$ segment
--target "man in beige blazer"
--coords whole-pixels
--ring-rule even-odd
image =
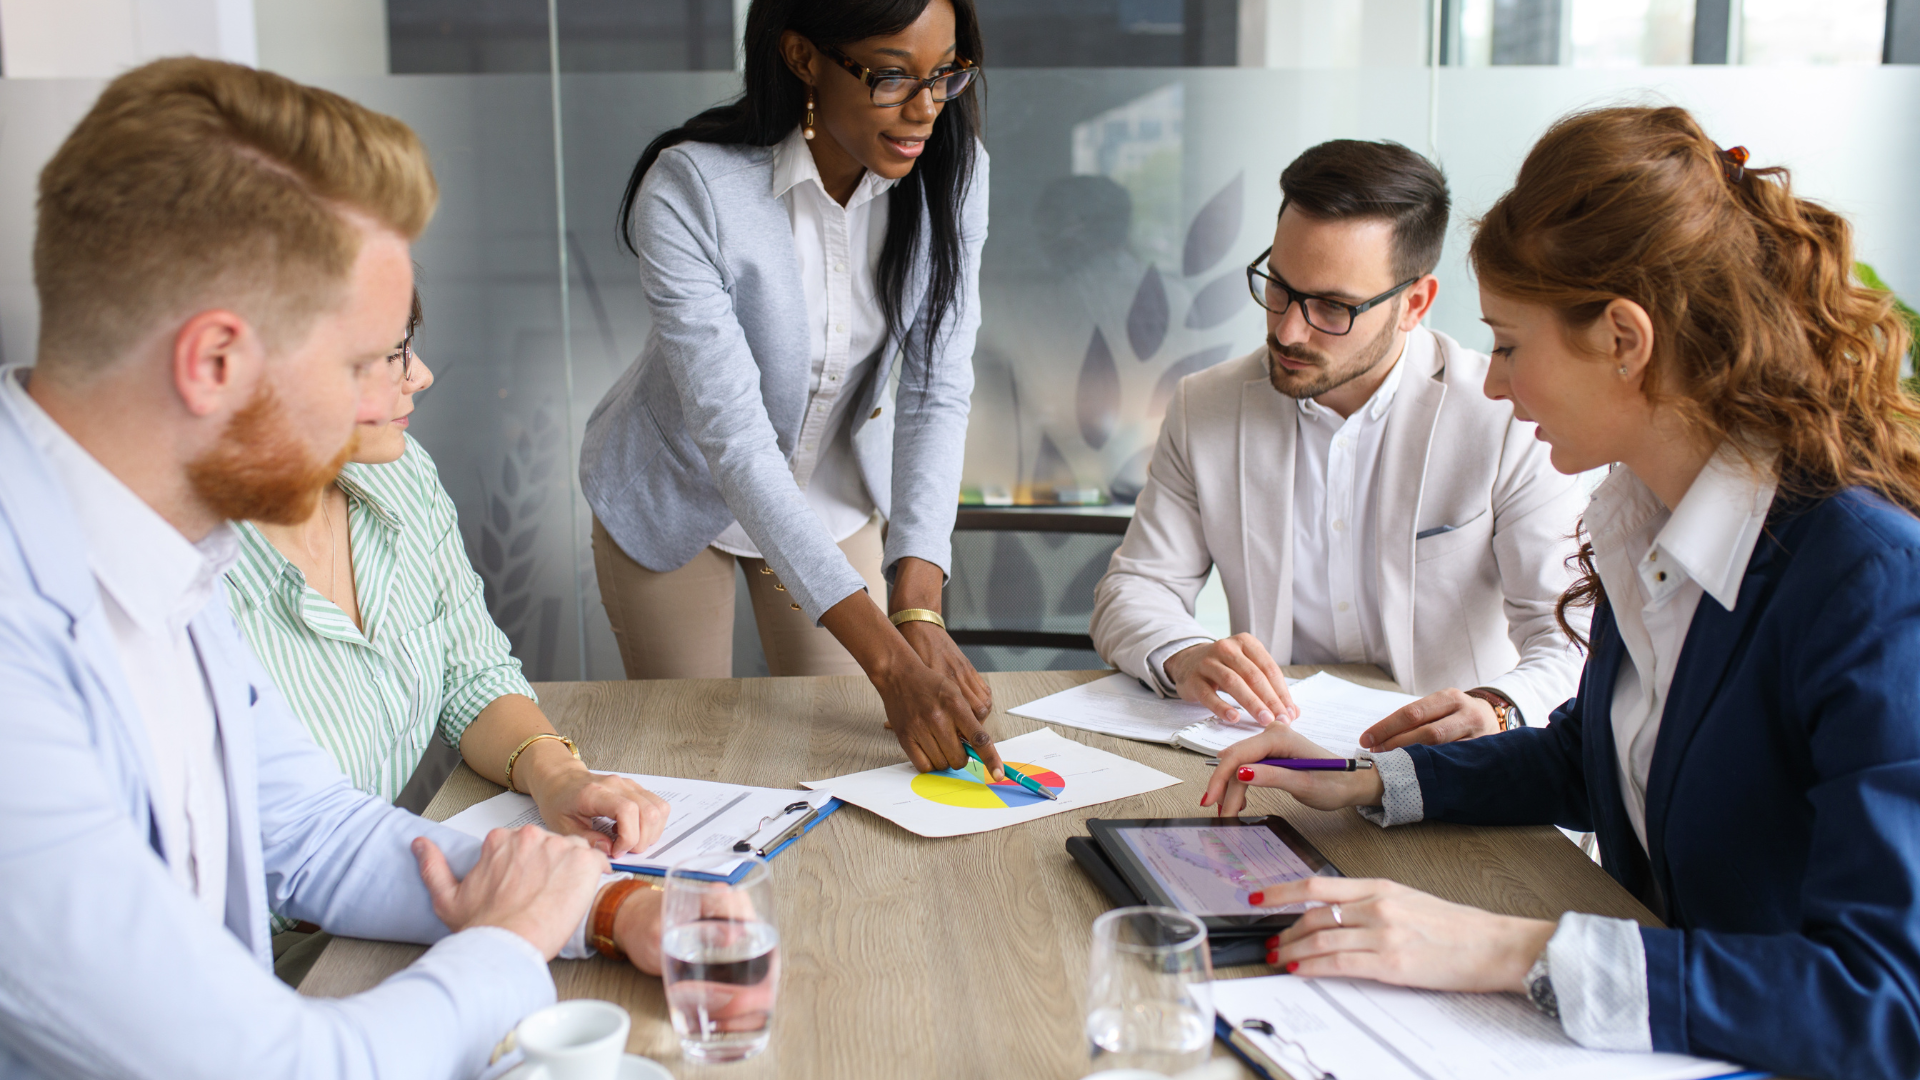
[[[1523,723],[1539,725],[1575,691],[1582,660],[1555,618],[1555,600],[1572,579],[1565,564],[1585,497],[1576,479],[1556,473],[1533,427],[1481,392],[1490,359],[1421,324],[1438,293],[1433,271],[1444,240],[1449,203],[1444,177],[1429,161],[1398,144],[1338,140],[1309,149],[1281,175],[1283,199],[1272,248],[1248,266],[1249,284],[1268,314],[1266,347],[1181,380],[1172,399],[1133,522],[1097,590],[1091,633],[1104,659],[1160,691],[1233,715],[1224,692],[1262,724],[1296,717],[1279,664],[1372,662],[1421,699],[1369,728],[1361,745],[1377,750],[1477,736]],[[1216,642],[1193,618],[1195,596],[1216,566],[1227,594],[1233,636]]]

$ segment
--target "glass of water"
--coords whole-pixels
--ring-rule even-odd
[[[1210,986],[1212,975],[1206,928],[1196,917],[1167,907],[1144,906],[1115,909],[1097,918],[1093,925],[1086,1029],[1096,1070],[1142,1069],[1171,1076],[1204,1063],[1215,1031]]]
[[[778,942],[770,870],[763,859],[728,852],[702,856],[671,867],[666,876],[662,918],[663,980],[670,1016],[687,1060],[703,1063],[731,1062],[750,1057],[767,1048],[778,987]],[[733,884],[716,878],[743,862],[746,872]]]

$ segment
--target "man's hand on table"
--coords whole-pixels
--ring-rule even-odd
[[[1255,722],[1264,728],[1278,720],[1290,722],[1300,715],[1290,695],[1284,674],[1265,648],[1253,635],[1242,633],[1207,644],[1195,645],[1169,656],[1163,667],[1182,700],[1208,707],[1222,722],[1233,723],[1239,720],[1236,710],[1218,695],[1223,692],[1237,702]]]
[[[418,837],[411,844],[437,916],[455,933],[473,926],[496,926],[520,935],[550,960],[557,955],[586,914],[602,875],[611,870],[607,858],[578,836],[560,836],[530,824],[516,829],[493,829],[484,840],[479,861],[465,877],[456,881],[442,851],[428,838]]]
[[[659,975],[663,969],[661,956],[663,892],[652,888],[634,889],[623,901],[615,915],[613,933],[615,942],[634,967],[647,974]]]
[[[1493,706],[1485,700],[1457,689],[1445,689],[1425,696],[1395,711],[1362,733],[1358,743],[1363,748],[1376,754],[1416,744],[1437,745],[1499,732],[1502,728]]]

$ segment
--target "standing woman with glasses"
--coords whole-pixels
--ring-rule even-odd
[[[988,688],[945,631],[939,612],[959,488],[979,308],[977,274],[987,227],[987,158],[978,141],[977,75],[983,49],[971,0],[754,0],[745,26],[745,94],[654,139],[636,164],[619,210],[623,241],[636,253],[653,324],[643,353],[597,407],[585,430],[580,479],[595,516],[593,542],[598,579],[628,678],[729,677],[736,564],[744,565],[763,647],[773,675],[865,674],[883,698],[889,727],[919,770],[965,767],[967,739],[997,774],[1000,761],[981,722],[992,707]]]

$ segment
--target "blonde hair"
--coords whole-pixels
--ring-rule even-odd
[[[210,307],[226,307],[248,319],[271,349],[299,338],[319,313],[338,302],[359,249],[359,233],[348,214],[357,214],[412,240],[425,228],[437,204],[438,191],[424,147],[408,125],[329,92],[239,65],[191,57],[150,62],[113,80],[41,172],[33,272],[41,306],[39,364],[83,377],[113,362],[165,320]]]

